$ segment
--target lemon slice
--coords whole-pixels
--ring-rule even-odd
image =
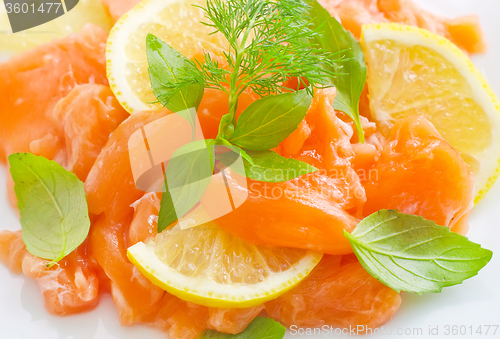
[[[475,199],[476,203],[487,193],[499,175],[500,153],[500,103],[488,83],[466,55],[450,41],[429,31],[413,27],[395,24],[372,24],[363,26],[361,41],[368,67],[368,84],[371,112],[383,132],[387,135],[395,120],[414,115],[424,115],[432,122],[446,140],[457,150],[468,164],[475,177],[476,191]]]
[[[78,4],[71,10],[60,17],[46,23],[18,33],[12,34],[10,24],[5,7],[2,0],[0,0],[0,57],[6,58],[15,54],[29,49],[57,38],[61,38],[65,36],[79,31],[87,23],[94,23],[107,31],[111,30],[112,22],[100,0],[80,0]],[[49,5],[45,5],[46,11]],[[55,5],[52,10],[55,10]]]
[[[128,257],[148,279],[168,292],[186,301],[211,307],[230,308],[244,308],[258,305],[275,298],[296,285],[309,274],[322,258],[322,254],[308,250],[257,246],[249,244],[220,228],[213,221],[193,228],[181,230],[178,224],[165,230],[148,243],[137,243],[128,249]]]
[[[204,20],[204,11],[192,5],[205,5],[205,0],[145,0],[137,5],[120,19],[112,29],[107,43],[107,72],[111,88],[123,107],[130,113],[144,110],[161,108],[151,89],[149,76],[145,42],[148,32],[163,40],[186,57],[191,59],[202,54],[203,50],[221,55],[225,45],[223,37],[219,34],[209,35],[214,29],[200,23]]]

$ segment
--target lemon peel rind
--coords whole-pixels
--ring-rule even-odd
[[[486,194],[491,188],[496,181],[500,174],[500,102],[484,76],[476,67],[466,54],[450,41],[443,37],[421,28],[393,23],[382,23],[380,24],[373,24],[363,25],[361,36],[362,45],[375,41],[388,40],[396,41],[404,45],[409,46],[415,45],[429,48],[440,54],[452,64],[457,70],[470,84],[474,99],[479,103],[486,113],[493,128],[496,133],[492,133],[491,146],[484,151],[473,156],[479,160],[481,167],[481,175],[476,176],[475,180],[476,190],[473,203],[477,204]]]
[[[158,8],[163,8],[175,3],[181,2],[183,0],[147,0],[139,3],[117,21],[110,32],[106,48],[106,65],[108,81],[111,89],[122,106],[130,113],[152,109],[140,99],[130,86],[120,86],[117,84],[127,84],[126,73],[125,74],[127,60],[123,54],[124,50],[121,44],[126,42],[129,37],[142,25],[149,22],[154,22],[152,19],[159,13]]]
[[[211,280],[201,280],[197,278],[183,275],[163,264],[154,253],[153,249],[142,242],[139,242],[128,249],[127,254],[128,258],[139,270],[142,274],[159,287],[183,300],[210,307],[229,308],[246,308],[259,305],[265,302],[276,298],[295,286],[308,276],[320,261],[323,254],[309,250],[303,258],[286,271],[272,274],[263,281],[253,285],[237,284],[221,284]],[[224,291],[222,293],[214,291]]]

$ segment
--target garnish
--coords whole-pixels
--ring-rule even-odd
[[[199,339],[257,339],[255,338],[264,339],[281,339],[285,336],[286,328],[279,323],[270,318],[257,317],[253,320],[243,332],[234,335],[232,334],[221,333],[213,330],[208,330],[203,333],[202,334]]]
[[[337,94],[333,105],[334,109],[344,112],[353,120],[357,129],[359,140],[364,143],[364,135],[359,116],[359,100],[366,81],[367,74],[367,70],[363,52],[360,43],[334,18],[316,0],[312,0],[310,13],[313,25],[320,33],[314,36],[314,40],[320,47],[329,51],[333,54],[341,57],[343,62],[333,66],[324,63],[325,67],[332,67],[328,70],[335,75],[331,80],[337,90]]]
[[[278,182],[290,180],[318,169],[298,160],[285,158],[272,150],[293,132],[304,118],[311,103],[314,88],[326,88],[335,85],[338,91],[337,100],[333,103],[334,107],[347,113],[355,122],[360,141],[364,141],[358,110],[359,98],[366,79],[366,67],[359,43],[333,18],[316,1],[288,0],[208,0],[204,9],[207,22],[202,22],[226,38],[228,48],[221,62],[205,51],[203,59],[190,61],[164,42],[149,33],[146,43],[152,89],[158,99],[164,106],[188,119],[194,128],[195,111],[201,100],[205,88],[218,89],[227,94],[229,101],[229,112],[221,118],[217,139],[206,142],[212,145],[202,151],[215,155],[214,145],[225,145],[229,152],[222,152],[219,160],[234,164],[234,157],[244,157],[244,175],[252,179],[267,182]],[[182,188],[177,200],[167,190],[172,187],[167,174],[166,191],[161,202],[159,232],[179,218],[199,201],[207,186],[201,181],[188,185],[197,192]],[[263,97],[253,103],[236,119],[239,96],[248,89]],[[194,163],[190,153],[181,157],[189,168]],[[289,79],[297,79],[297,88],[290,88],[285,85]],[[167,171],[181,172],[169,164]],[[186,206],[177,208],[176,201]]]
[[[265,151],[276,147],[288,136],[296,129],[304,117],[304,111],[307,111],[311,103],[311,97],[304,89],[296,92],[279,94],[265,97],[252,103],[241,115],[232,135],[229,140],[232,144],[256,151]]]
[[[419,294],[424,293],[438,293],[445,287],[460,284],[466,279],[473,277],[489,262],[492,256],[492,252],[469,240],[463,236],[451,231],[448,227],[440,226],[434,222],[418,216],[404,214],[391,210],[379,210],[361,221],[352,233],[344,231],[345,236],[349,239],[354,252],[362,265],[369,273],[384,284],[397,291],[405,291]]]
[[[213,140],[201,140],[189,143],[176,150],[168,163],[165,173],[166,178],[165,183],[166,187],[162,196],[161,207],[159,212],[158,227],[158,231],[161,232],[173,222],[186,213],[199,202],[210,182],[214,168],[213,157],[211,152]]]
[[[201,83],[206,88],[219,89],[229,95],[229,114],[236,125],[236,112],[239,97],[248,87],[262,97],[291,90],[283,85],[289,79],[298,78],[298,86],[304,86],[310,95],[313,91],[313,87],[328,87],[328,78],[334,75],[328,68],[333,68],[337,61],[336,56],[312,42],[318,32],[311,29],[311,24],[305,15],[310,7],[302,0],[284,0],[280,1],[266,0],[208,0],[204,9],[208,22],[202,23],[214,29],[214,33],[220,32],[228,42],[228,51],[224,53],[225,64],[213,59],[209,53],[205,53],[203,61],[193,61],[194,67],[186,68],[185,84],[181,82],[172,87],[179,90],[186,84]]]
[[[191,67],[190,61],[166,43],[149,33],[146,39],[146,49],[149,67],[149,72],[152,90],[159,101],[167,108],[173,112],[177,112],[193,108],[197,109],[202,99],[204,92],[204,88],[200,84],[194,83],[184,87],[176,91],[172,91],[172,85],[178,83],[184,69]]]
[[[252,164],[243,156],[244,171],[242,171],[236,166],[231,168],[239,174],[254,180],[264,182],[284,182],[315,171],[318,169],[304,162],[291,158],[286,158],[282,157],[273,151],[248,151],[247,153],[252,160]],[[231,149],[231,152],[216,155],[216,159],[221,161],[225,166],[229,167],[235,162],[239,155],[235,149]]]
[[[193,67],[189,60],[166,43],[149,33],[146,39],[146,50],[149,68],[148,68],[151,84],[152,91],[163,106],[185,118],[191,125],[193,138],[196,133],[196,112],[202,99],[204,93],[204,89],[202,85],[195,83],[189,85],[182,88],[177,91],[172,91],[172,84],[178,83],[181,76],[185,69]]]
[[[23,240],[28,251],[37,257],[52,260],[48,265],[50,267],[76,249],[86,238],[89,232],[90,224],[86,199],[83,183],[73,174],[54,161],[28,153],[17,153],[9,156],[10,171],[15,184],[14,188],[18,201],[18,205],[21,217],[22,232]]]

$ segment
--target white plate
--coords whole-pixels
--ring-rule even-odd
[[[382,328],[388,335],[374,335],[369,338],[386,338],[390,333],[392,337],[417,338],[489,338],[500,337],[500,327],[493,336],[494,327],[490,328],[488,335],[484,335],[488,325],[500,325],[500,231],[500,182],[498,182],[482,202],[474,208],[470,221],[470,231],[468,235],[470,239],[495,252],[492,260],[477,276],[458,286],[447,288],[441,293],[420,296],[403,293],[403,304],[391,321]],[[104,295],[97,309],[85,314],[66,317],[56,317],[48,314],[43,305],[43,300],[37,285],[33,280],[10,273],[4,266],[0,265],[0,337],[4,339],[67,339],[134,339],[141,338],[156,339],[165,338],[165,334],[141,326],[121,327],[110,297]],[[496,0],[418,0],[422,5],[436,13],[451,16],[470,14],[479,14],[489,45],[489,52],[485,55],[472,59],[489,80],[496,93],[500,95],[500,2]],[[16,230],[20,228],[17,218],[8,205],[5,192],[5,168],[0,168],[0,229]],[[289,333],[286,338],[337,338],[345,336],[326,333],[308,336],[293,335]],[[466,330],[466,335],[453,335],[453,325],[458,332]],[[475,332],[482,325],[482,336]],[[468,334],[472,327],[473,336]]]

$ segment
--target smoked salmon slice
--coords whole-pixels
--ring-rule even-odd
[[[0,145],[2,157],[0,161],[5,163],[8,155],[17,152],[30,152],[53,159],[56,155],[61,143],[56,126],[52,117],[52,111],[59,100],[67,96],[76,85],[93,83],[107,85],[105,65],[105,45],[107,37],[106,33],[98,27],[93,25],[87,25],[80,33],[40,46],[16,56],[0,64]]]
[[[423,9],[409,0],[318,0],[332,15],[338,19],[347,30],[351,31],[356,38],[359,39],[362,25],[367,24],[390,22],[414,26],[426,29],[434,33],[444,36],[469,53],[482,53],[486,51],[486,44],[484,34],[480,26],[478,17],[474,15],[459,17],[454,19],[450,19],[434,15]]]
[[[251,243],[268,246],[306,248],[326,253],[319,265],[302,283],[273,301],[248,309],[229,309],[211,308],[186,302],[162,290],[142,275],[126,256],[127,247],[156,235],[161,193],[146,193],[137,189],[133,178],[128,151],[129,137],[140,128],[171,113],[166,109],[128,114],[120,105],[107,85],[105,57],[106,33],[96,26],[88,25],[79,33],[38,47],[0,64],[0,163],[5,163],[8,155],[17,152],[30,152],[57,161],[84,181],[91,221],[89,237],[79,248],[51,268],[45,267],[45,261],[28,253],[19,232],[0,232],[0,260],[13,271],[34,278],[39,285],[48,311],[59,316],[86,311],[96,306],[101,293],[111,292],[122,325],[144,324],[167,332],[170,339],[197,339],[206,328],[235,334],[244,330],[252,320],[264,311],[281,323],[300,327],[364,325],[373,329],[388,321],[402,304],[400,295],[368,274],[357,260],[343,231],[352,231],[362,218],[378,210],[388,208],[423,216],[465,234],[473,196],[473,181],[467,165],[450,145],[446,143],[430,122],[420,116],[397,122],[387,140],[377,130],[376,125],[368,120],[367,91],[363,95],[361,120],[367,143],[359,143],[351,119],[331,107],[336,94],[334,89],[316,91],[306,117],[294,132],[275,149],[279,155],[305,161],[320,170],[284,183],[264,183],[249,179],[246,187],[238,186],[238,181],[228,181],[234,186],[231,192],[249,196],[241,207],[215,221],[222,228]],[[358,38],[363,24],[378,22],[395,22],[422,27],[449,38],[461,48],[471,53],[482,52],[487,48],[476,16],[448,19],[431,15],[407,0],[320,0],[322,4]],[[205,138],[216,138],[221,117],[228,112],[228,97],[222,92],[207,88],[199,109],[198,115]],[[140,0],[102,0],[115,22]],[[248,90],[240,96],[237,116],[259,97]],[[208,208],[218,201],[213,198],[202,202]],[[210,185],[227,185],[215,178]]]
[[[458,152],[451,147],[441,136],[430,122],[423,117],[410,117],[398,123],[393,129],[391,137],[385,145],[378,159],[373,168],[377,174],[364,183],[367,196],[367,201],[364,207],[364,215],[368,215],[381,209],[396,209],[403,213],[419,215],[440,225],[452,227],[459,221],[464,222],[462,218],[468,214],[472,207],[474,184],[469,168]]]
[[[79,248],[50,268],[45,267],[46,261],[30,254],[26,249],[20,232],[2,231],[0,235],[0,260],[15,273],[22,273],[36,281],[44,298],[46,308],[50,313],[58,315],[67,315],[82,312],[93,308],[97,305],[99,298],[99,280],[95,271],[88,261],[86,243],[82,244]]]
[[[109,87],[97,83],[106,84],[104,50],[106,35],[99,27],[89,25],[80,33],[39,47],[19,55],[0,65],[0,147],[3,157],[0,161],[4,162],[6,156],[14,152],[31,152],[57,161],[67,168],[74,171],[81,180],[85,179],[99,153],[113,131],[128,115],[115,99]],[[86,242],[51,269],[45,268],[45,260],[33,256],[27,252],[19,232],[5,232],[0,233],[1,258],[12,270],[36,279],[43,293],[47,309],[52,313],[62,315],[77,313],[92,308],[97,304],[99,287],[98,268],[88,261]],[[9,177],[9,187],[12,193],[13,183]],[[11,194],[14,205],[16,196]]]
[[[399,293],[384,285],[368,274],[356,260],[348,262],[342,262],[342,256],[324,256],[321,262],[305,280],[292,290],[272,301],[266,303],[266,311],[273,318],[289,327],[293,325],[297,327],[320,327],[325,325],[343,328],[362,326],[373,329],[382,325],[390,319],[398,309],[401,303],[401,298]]]

